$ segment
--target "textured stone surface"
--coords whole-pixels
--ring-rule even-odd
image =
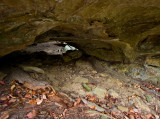
[[[118,106],[118,109],[122,111],[123,112],[128,112],[128,108],[123,106]]]
[[[88,83],[88,79],[86,78],[80,77],[76,77],[74,81],[74,82],[83,83]]]
[[[160,69],[157,64],[157,66],[155,65],[153,65],[153,63],[156,64],[156,62],[154,62],[159,60],[154,60],[153,58],[153,62],[150,62],[151,63],[147,65],[147,63],[145,66],[137,64],[127,64],[123,65],[125,64],[121,65],[123,64],[118,64],[111,66],[111,68],[119,72],[119,73],[123,73],[125,75],[126,73],[126,75],[135,79],[140,79],[153,83],[155,85],[156,85],[160,86]],[[152,66],[148,66],[149,65],[150,65]],[[152,65],[150,64],[152,63]]]
[[[147,58],[145,63],[148,65],[159,67],[160,67],[160,57],[156,58]]]
[[[86,53],[108,61],[121,61],[126,62],[133,61],[136,57],[141,56],[152,56],[160,54],[160,1],[156,0],[68,0],[63,0],[59,1],[53,0],[40,0],[36,1],[26,0],[18,0],[14,1],[8,0],[3,0],[0,4],[0,56],[3,56],[9,53],[14,51],[23,49],[27,46],[36,42],[44,42],[50,40],[66,41],[70,43]]]
[[[100,99],[104,99],[107,92],[105,89],[98,87],[96,87],[93,91],[93,93],[97,95]]]

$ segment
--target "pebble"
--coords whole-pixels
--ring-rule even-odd
[[[101,73],[100,76],[103,77],[107,77],[107,75],[103,73]]]
[[[88,83],[88,79],[86,78],[80,77],[76,77],[74,80],[74,82],[79,83]]]
[[[97,74],[97,71],[93,70],[92,72],[93,74]]]
[[[98,87],[96,87],[93,91],[93,93],[97,95],[98,97],[99,98],[104,99],[105,98],[106,90]]]
[[[106,111],[105,110],[105,109],[97,105],[96,104],[86,100],[82,98],[82,102],[84,103],[89,107],[93,107],[94,105],[95,109],[96,110],[102,112]]]
[[[113,118],[109,116],[109,115],[101,113],[97,111],[93,110],[87,110],[86,113],[87,113],[91,116],[96,116],[97,114],[97,116],[101,115],[101,119],[108,119]]]
[[[20,66],[24,71],[31,72],[39,73],[44,74],[45,73],[43,69],[37,67],[31,66],[20,65]]]
[[[82,75],[85,73],[82,71],[80,71],[79,74]]]
[[[118,109],[122,111],[123,112],[128,112],[128,108],[123,106],[118,106]]]
[[[119,96],[119,94],[112,89],[110,89],[109,92],[109,94],[113,96],[114,97],[118,98]]]

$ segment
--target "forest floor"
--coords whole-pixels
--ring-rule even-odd
[[[142,80],[139,78],[133,78],[131,75],[130,77],[121,72],[119,68],[114,68],[121,65],[110,64],[92,57],[84,57],[66,62],[60,56],[54,57],[40,57],[26,57],[22,58],[23,60],[12,59],[7,65],[3,62],[7,62],[11,59],[1,61],[0,74],[0,119],[69,119],[159,119],[160,111],[160,90],[159,86],[147,81]]]

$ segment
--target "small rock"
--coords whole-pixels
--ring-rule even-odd
[[[156,115],[154,115],[156,119],[159,119],[160,117],[160,116]]]
[[[98,98],[103,99],[104,99],[106,94],[106,90],[98,87],[96,87],[93,91],[93,93],[97,95]]]
[[[40,114],[44,114],[43,115],[47,113],[46,111],[40,111]]]
[[[81,83],[88,83],[88,79],[86,78],[80,77],[76,77],[74,80],[74,82]]]
[[[92,66],[89,62],[81,60],[77,60],[75,65],[77,65],[75,66],[83,69],[92,69]]]
[[[148,66],[149,65],[160,67],[160,58],[159,57],[157,58],[147,58],[145,62]]]
[[[82,71],[80,71],[79,74],[82,75],[85,73]]]
[[[92,71],[93,74],[97,74],[97,71],[93,70],[95,71]]]
[[[133,108],[134,112],[138,113],[140,111],[136,108]]]
[[[1,115],[0,119],[8,119],[10,115],[9,111],[5,111],[1,113]]]
[[[44,74],[45,73],[43,69],[37,67],[31,66],[20,65],[20,69],[21,67],[24,71],[31,72],[39,73]]]
[[[122,111],[123,112],[128,112],[128,108],[123,106],[118,106],[118,109]]]
[[[102,119],[104,119],[113,118],[111,117],[106,114],[101,113],[97,111],[92,110],[88,110],[85,112],[91,116],[99,116],[100,114],[101,118]]]
[[[73,50],[75,51],[70,51],[68,52],[62,57],[65,62],[68,62],[72,60],[80,58],[82,56],[82,52],[79,50]]]
[[[155,85],[156,85],[160,86],[160,76],[156,77],[153,77],[146,80],[147,81],[153,83]]]
[[[110,89],[109,91],[110,92],[108,93],[114,97],[119,98],[119,94],[112,89]]]
[[[139,109],[143,111],[150,112],[151,111],[147,104],[144,103],[141,98],[137,97],[136,97],[129,101],[130,103],[131,104],[135,104],[135,106]]]
[[[96,110],[102,112],[106,111],[105,110],[105,109],[97,105],[96,104],[86,100],[82,98],[83,103],[87,105],[89,107],[93,107],[94,105],[95,109]]]
[[[100,76],[103,77],[107,77],[107,75],[103,73],[100,73]]]

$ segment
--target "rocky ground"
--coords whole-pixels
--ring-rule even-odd
[[[145,66],[139,63],[131,64],[124,64],[107,62],[99,60],[93,57],[79,55],[77,50],[75,56],[74,52],[64,56],[48,56],[44,54],[25,55],[21,55],[17,57],[11,55],[1,59],[0,76],[0,119],[27,119],[25,118],[46,119],[113,119],[159,119],[160,111],[160,77],[160,69],[157,67],[150,66],[146,64]]]

